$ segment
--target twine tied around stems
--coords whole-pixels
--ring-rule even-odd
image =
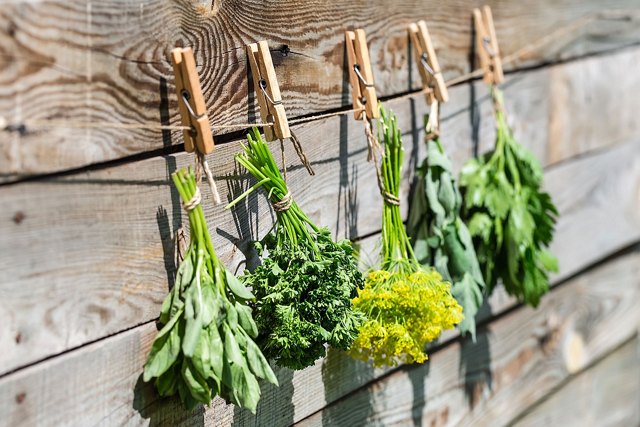
[[[185,211],[189,212],[195,209],[201,202],[201,193],[199,187],[196,187],[196,190],[192,198],[187,202],[183,203],[183,207]]]
[[[276,212],[283,212],[289,209],[293,203],[293,199],[290,191],[288,191],[279,201],[271,203],[273,207]]]
[[[400,206],[400,198],[387,191],[382,178],[378,156],[382,156],[381,146],[377,138],[373,132],[370,120],[364,120],[366,137],[368,146],[368,160],[369,162],[373,161],[376,173],[377,181],[380,193],[385,203],[396,206]]]
[[[439,136],[440,131],[439,126],[439,102],[434,99],[430,106],[430,111],[427,122],[425,128],[425,140],[427,141],[437,139]]]

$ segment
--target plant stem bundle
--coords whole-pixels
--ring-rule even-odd
[[[196,196],[195,206],[188,206],[190,229],[190,243],[184,259],[178,269],[175,284],[163,303],[159,322],[164,325],[156,337],[144,368],[144,381],[156,378],[155,385],[161,396],[179,395],[186,407],[191,408],[200,403],[208,404],[214,396],[218,395],[230,402],[255,412],[260,396],[260,387],[256,378],[262,378],[273,384],[278,384],[277,379],[254,339],[257,335],[257,328],[247,302],[254,298],[251,292],[229,271],[221,263],[216,255],[201,207],[197,201],[198,192],[194,172],[182,169],[171,176],[184,204],[190,205]]]
[[[256,296],[255,316],[260,334],[258,340],[266,355],[279,365],[294,369],[301,369],[311,365],[326,353],[326,344],[345,350],[352,344],[362,320],[362,316],[353,310],[351,300],[363,283],[362,275],[358,269],[351,242],[345,240],[334,242],[328,229],[316,226],[294,201],[270,151],[257,129],[254,129],[242,154],[236,156],[237,161],[245,167],[258,182],[254,187],[234,201],[230,206],[258,187],[263,188],[276,211],[276,222],[274,228],[257,247],[263,255],[268,254],[254,272],[243,276],[244,282],[253,289]]]
[[[443,281],[441,275],[433,269],[421,266],[413,253],[400,212],[399,197],[403,148],[395,116],[388,114],[380,104],[381,117],[378,130],[379,138],[384,141],[384,154],[381,166],[381,191],[384,200],[382,226],[381,269],[368,272],[364,289],[358,291],[358,296],[353,300],[355,308],[363,313],[367,319],[360,328],[359,334],[349,352],[356,359],[373,362],[375,366],[426,361],[427,356],[424,350],[427,343],[437,338],[443,330],[452,328],[462,320],[462,309],[451,294],[449,283]]]

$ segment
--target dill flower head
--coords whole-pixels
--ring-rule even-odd
[[[358,296],[353,299],[353,307],[367,316],[367,320],[361,325],[359,334],[348,352],[353,358],[364,361],[370,361],[376,366],[394,366],[400,363],[421,363],[427,360],[427,354],[423,351],[427,343],[436,339],[443,330],[454,328],[462,319],[462,308],[451,295],[449,283],[443,281],[439,273],[416,266],[413,271],[400,270],[396,271],[378,270],[371,271],[367,276],[364,289],[358,290]]]

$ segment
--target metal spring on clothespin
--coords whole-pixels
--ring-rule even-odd
[[[502,83],[504,78],[502,63],[498,46],[492,13],[490,7],[486,5],[481,10],[477,8],[473,10],[476,38],[476,52],[480,61],[480,65],[484,72],[484,76],[483,80],[488,84],[496,85]]]

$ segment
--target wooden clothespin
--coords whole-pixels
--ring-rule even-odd
[[[476,35],[476,51],[478,55],[482,69],[484,70],[484,81],[488,84],[501,84],[504,78],[502,63],[500,56],[492,14],[490,7],[486,5],[481,10],[476,8],[473,11]]]
[[[362,108],[365,109],[367,119],[371,120],[379,117],[378,103],[374,84],[370,58],[364,30],[358,28],[356,31],[345,31],[345,39],[349,70],[350,81],[352,88],[353,109],[356,109],[355,116],[355,120],[362,120],[363,116]]]
[[[424,91],[427,95],[427,103],[431,105],[434,99],[440,102],[447,102],[449,98],[447,88],[436,56],[434,47],[427,28],[426,22],[422,20],[417,23],[410,24],[409,29],[419,71],[422,78]]]
[[[174,48],[171,53],[175,77],[175,83],[183,126],[191,127],[183,131],[186,152],[193,152],[196,147],[201,154],[208,154],[212,152],[214,147],[214,142],[199,79],[196,68],[192,48]]]
[[[247,45],[247,51],[252,72],[255,91],[260,108],[261,119],[263,123],[274,122],[273,127],[267,127],[263,130],[267,141],[272,141],[278,139],[292,138],[282,100],[281,95],[270,52],[266,41],[261,41]]]

